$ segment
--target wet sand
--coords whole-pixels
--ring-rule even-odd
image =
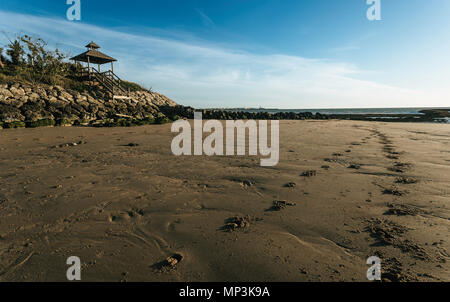
[[[371,256],[381,257],[384,281],[450,281],[450,125],[432,124],[359,122],[351,121],[280,121],[280,164],[275,167],[260,167],[258,157],[175,157],[170,150],[173,135],[168,124],[130,128],[85,128],[71,127],[0,130],[0,281],[66,281],[66,258],[77,255],[82,261],[82,281],[366,281],[366,259]]]

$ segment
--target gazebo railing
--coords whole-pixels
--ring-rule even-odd
[[[94,67],[83,67],[81,71],[81,77],[89,79],[89,81],[96,80],[111,93],[114,95],[117,92],[127,94],[126,90],[121,87],[122,80],[115,74],[111,70],[104,72],[100,72]]]

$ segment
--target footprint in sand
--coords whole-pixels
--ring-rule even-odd
[[[151,266],[154,270],[162,272],[172,270],[176,268],[182,261],[184,257],[181,253],[176,253],[171,256],[168,257],[164,260]]]
[[[426,214],[426,212],[421,209],[417,207],[405,204],[392,204],[390,203],[387,205],[389,209],[383,214],[385,215],[406,216],[418,216],[416,215]]]
[[[302,172],[300,176],[305,177],[312,177],[317,175],[317,171],[315,170],[308,170],[310,171],[306,171]]]
[[[296,183],[294,182],[290,182],[286,184],[283,186],[286,188],[295,188],[296,187]]]
[[[400,173],[404,173],[408,170],[411,169],[412,165],[408,163],[402,163],[398,162],[394,164],[394,166],[388,168],[389,171]]]
[[[277,200],[279,201],[274,201],[272,207],[271,207],[265,211],[268,212],[277,212],[285,209],[289,206],[290,207],[296,206],[296,203],[291,202],[282,200]]]
[[[250,180],[244,179],[245,180],[241,179],[231,179],[232,183],[233,182],[239,183],[242,188],[247,189],[255,185],[255,182]]]
[[[384,189],[383,194],[386,195],[392,195],[401,197],[402,196],[406,195],[407,193],[406,191],[402,191],[395,187],[391,187],[393,188],[388,188]]]
[[[130,209],[132,210],[124,211],[120,211],[115,213],[108,216],[108,221],[111,222],[124,222],[129,221],[132,219],[138,218],[144,216],[144,211],[141,209]]]
[[[354,169],[358,170],[361,169],[362,165],[360,164],[350,164],[348,167],[348,169]]]
[[[414,178],[410,177],[405,177],[401,176],[403,177],[398,177],[395,182],[398,184],[414,184],[418,183],[418,180]]]

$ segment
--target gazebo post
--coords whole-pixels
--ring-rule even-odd
[[[92,88],[91,81],[91,76],[90,65],[90,61],[89,56],[87,56],[88,66],[88,72],[89,84],[90,88]]]

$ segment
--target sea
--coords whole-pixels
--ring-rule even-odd
[[[419,112],[423,110],[442,109],[448,109],[446,108],[432,108],[428,107],[426,108],[377,108],[345,109],[277,109],[255,108],[239,108],[221,109],[224,110],[234,111],[257,112],[267,112],[271,113],[284,112],[292,112],[296,113],[307,112],[325,114],[329,115],[340,114],[346,115],[349,114],[407,114],[423,114]]]

